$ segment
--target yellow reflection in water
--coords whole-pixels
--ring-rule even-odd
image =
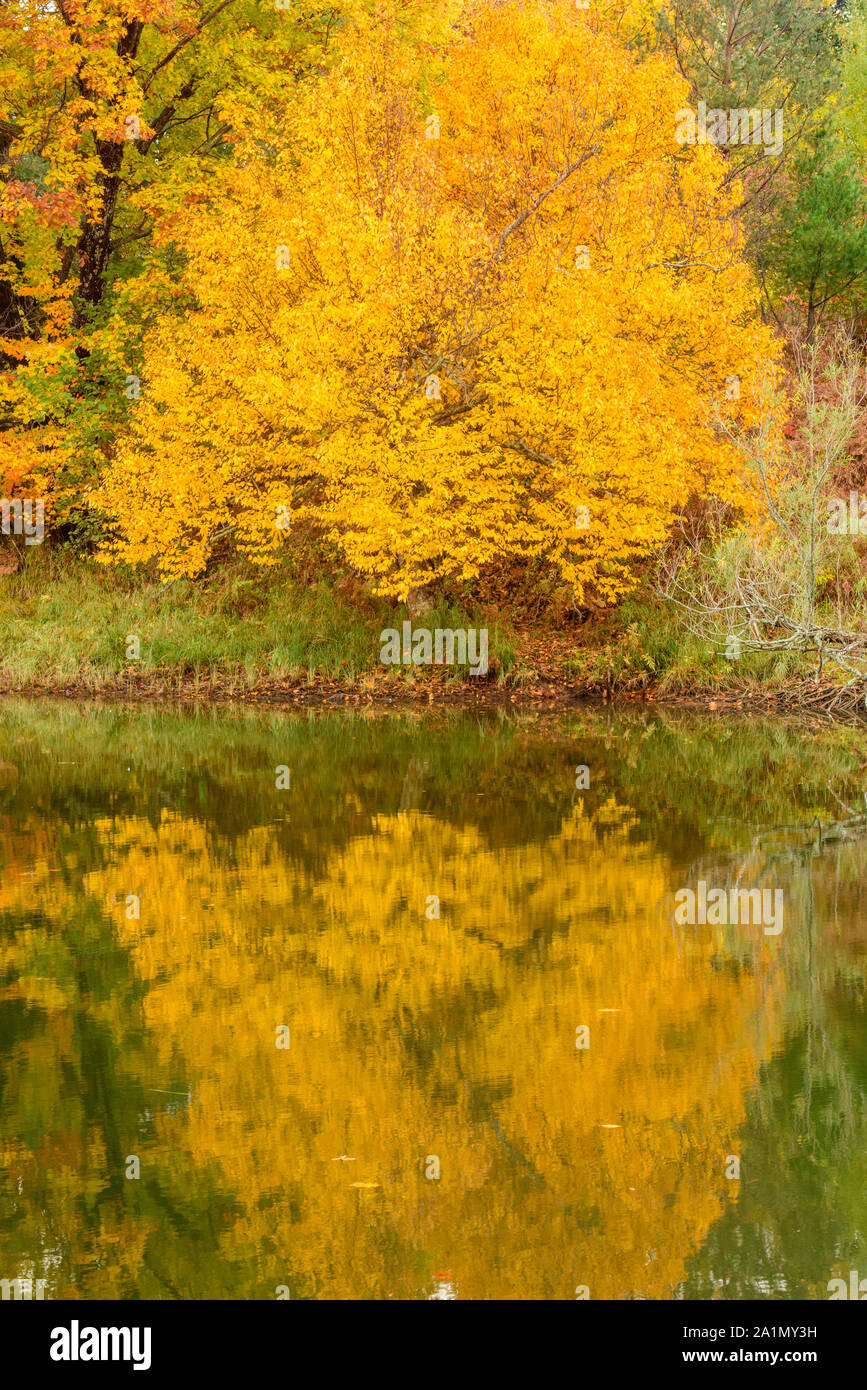
[[[670,886],[665,860],[630,836],[631,812],[612,801],[591,822],[579,802],[558,833],[542,843],[493,846],[473,827],[459,828],[415,811],[379,816],[369,830],[310,865],[292,854],[274,826],[259,827],[227,843],[198,822],[165,811],[158,827],[141,817],[106,820],[97,827],[108,867],[84,875],[85,890],[109,912],[144,986],[143,1017],[164,1076],[184,1075],[191,1103],[157,1109],[153,1163],[213,1174],[235,1201],[217,1234],[220,1259],[238,1271],[239,1293],[269,1298],[282,1283],[298,1298],[408,1297],[453,1287],[461,1298],[570,1297],[584,1284],[593,1298],[671,1298],[688,1261],[739,1186],[724,1175],[760,1064],[771,1054],[780,1026],[777,947],[757,929],[739,928],[751,968],[719,970],[727,946],[711,928],[672,930],[657,908]],[[141,896],[141,918],[127,919],[128,894]],[[576,1028],[589,1026],[590,1048],[576,1048]],[[275,1045],[279,1026],[290,1028],[290,1048]],[[440,900],[440,917],[425,916],[432,894]]]

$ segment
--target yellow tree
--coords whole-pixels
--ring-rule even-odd
[[[147,346],[141,402],[92,503],[116,520],[106,558],[157,559],[164,575],[200,573],[216,531],[232,527],[242,551],[267,564],[297,520],[312,522],[384,593],[403,598],[415,586],[453,576],[469,579],[502,557],[540,557],[574,587],[614,599],[631,584],[635,561],[662,541],[674,510],[695,493],[743,502],[736,461],[713,427],[717,408],[749,424],[755,415],[754,384],[776,356],[772,338],[756,317],[756,297],[733,212],[738,197],[714,148],[678,145],[675,114],[686,102],[686,86],[661,55],[641,61],[621,42],[615,20],[565,3],[475,4],[457,16],[441,42],[408,41],[394,12],[384,9],[346,32],[335,69],[291,111],[280,150],[242,149],[217,198],[203,195],[164,228],[187,252],[185,313],[162,321]]]
[[[172,249],[164,239],[161,254],[154,253],[153,227],[183,203],[190,184],[201,190],[217,178],[241,129],[263,141],[283,125],[282,113],[295,88],[327,60],[331,32],[343,21],[341,3],[317,7],[299,0],[56,0],[10,0],[0,7],[0,493],[13,490],[48,495],[61,518],[81,504],[81,479],[93,480],[94,465],[138,391],[140,325],[153,319],[172,287]]]

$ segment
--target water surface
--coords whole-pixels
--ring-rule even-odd
[[[828,1280],[867,1270],[867,1095],[865,846],[860,834],[822,845],[814,826],[863,807],[863,733],[659,713],[574,715],[191,713],[5,701],[0,714],[0,1278],[44,1279],[46,1298],[339,1299],[828,1298]],[[759,924],[677,926],[672,894],[699,882],[784,888],[784,930],[772,936]]]

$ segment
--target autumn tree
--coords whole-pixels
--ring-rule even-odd
[[[300,92],[280,148],[264,155],[247,143],[213,194],[194,195],[166,233],[183,246],[185,311],[163,318],[147,342],[141,401],[93,503],[116,521],[109,558],[157,562],[164,576],[201,573],[214,535],[232,529],[242,552],[268,564],[299,522],[314,526],[384,593],[403,598],[414,587],[456,576],[468,580],[505,557],[539,557],[581,596],[588,587],[613,600],[632,584],[635,562],[662,541],[674,510],[695,492],[742,500],[736,457],[711,426],[717,406],[747,424],[755,411],[751,383],[776,355],[770,335],[756,320],[756,293],[731,213],[738,197],[715,150],[677,145],[674,120],[687,88],[663,55],[636,60],[605,15],[536,0],[531,4],[480,5],[457,17],[446,37],[406,43],[390,10],[345,29],[339,62],[318,87]]]
[[[177,251],[167,239],[155,250],[154,229],[183,205],[190,187],[201,188],[216,178],[241,130],[266,143],[282,125],[282,110],[297,85],[327,61],[328,46],[342,13],[339,3],[318,8],[298,0],[155,0],[14,0],[0,8],[0,488],[27,484],[56,493],[62,514],[81,504],[81,482],[91,477],[138,391],[137,340],[174,291]]]

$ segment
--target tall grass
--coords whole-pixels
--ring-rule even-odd
[[[229,675],[242,690],[264,680],[330,678],[352,682],[365,675],[387,675],[380,662],[380,631],[397,626],[407,617],[405,609],[366,593],[361,607],[342,596],[336,579],[322,573],[307,584],[280,567],[259,570],[243,561],[231,561],[203,581],[178,580],[165,585],[122,571],[109,570],[62,547],[29,554],[24,571],[0,578],[0,679],[8,690],[37,684],[55,687],[77,685],[94,691],[131,671],[192,679],[202,688]],[[471,626],[473,620],[453,605],[443,604],[421,623],[426,626]],[[502,673],[515,661],[510,641],[491,631],[491,655]],[[137,660],[127,659],[127,639],[137,637],[140,654]],[[412,668],[398,668],[398,678],[413,676]]]

